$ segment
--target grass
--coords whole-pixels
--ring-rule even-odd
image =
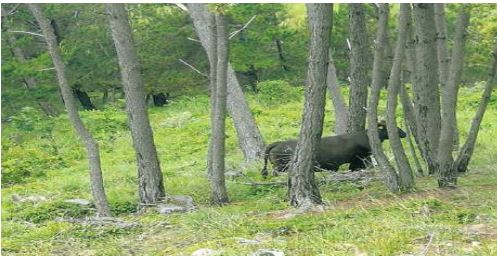
[[[100,142],[106,190],[114,214],[123,220],[139,223],[138,227],[92,226],[58,220],[58,217],[84,217],[93,215],[93,209],[72,206],[62,201],[72,198],[91,199],[84,151],[72,131],[65,117],[58,118],[53,129],[54,142],[65,164],[38,170],[42,175],[27,177],[21,182],[2,187],[2,253],[6,255],[189,255],[199,248],[209,248],[221,251],[223,255],[248,255],[260,248],[271,248],[284,251],[286,255],[400,255],[427,251],[428,255],[497,255],[497,176],[494,171],[497,166],[495,154],[497,147],[493,142],[497,129],[497,110],[494,103],[490,105],[484,120],[469,173],[460,177],[458,189],[452,190],[439,190],[433,177],[418,177],[416,192],[397,195],[389,193],[380,182],[374,182],[362,189],[350,183],[321,185],[320,189],[327,206],[324,211],[298,215],[292,218],[283,218],[291,209],[285,199],[286,189],[282,187],[254,187],[241,184],[243,178],[226,181],[232,203],[223,207],[211,206],[209,196],[209,188],[205,173],[206,146],[209,134],[208,100],[204,95],[179,99],[165,108],[151,108],[149,112],[168,194],[185,194],[193,197],[198,210],[185,214],[160,215],[151,210],[139,214],[135,212],[137,203],[136,167],[129,133],[121,126],[107,126],[126,119],[123,110],[109,110],[111,116],[97,112],[86,112],[83,117]],[[248,95],[249,101],[260,129],[267,142],[296,137],[298,133],[302,103],[301,99],[282,104],[267,104],[254,95]],[[20,132],[5,125],[2,135],[3,141],[11,141],[17,136],[21,140],[3,147],[3,165],[7,158],[13,166],[29,160],[30,156],[22,154],[23,150],[42,151],[46,142],[34,132]],[[251,178],[259,180],[261,164],[245,165],[237,145],[236,136],[229,120],[227,134],[227,168],[242,171]],[[465,136],[478,102],[479,90],[462,88],[458,113],[461,135]],[[48,201],[16,203],[11,199],[14,194],[23,196],[44,195]],[[330,114],[326,116],[324,134],[330,134],[333,120]],[[241,244],[242,239],[259,240],[259,244]],[[327,113],[331,113],[331,104],[327,104]]]

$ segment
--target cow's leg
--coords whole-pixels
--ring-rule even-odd
[[[349,166],[349,170],[354,171],[356,171],[367,168],[366,167],[366,163],[365,160],[358,157],[351,162]]]

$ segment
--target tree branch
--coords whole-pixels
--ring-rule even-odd
[[[5,32],[16,33],[20,33],[32,35],[40,37],[44,37],[42,38],[46,37],[44,35],[33,32],[25,31],[19,31],[9,30]]]
[[[178,59],[180,62],[189,67],[196,72],[201,75],[205,77],[208,77],[208,75],[202,72],[196,68],[185,61],[181,59]]]
[[[246,29],[251,22],[255,19],[257,15],[254,15],[242,28],[236,31],[232,32],[228,38],[228,39],[232,39],[235,35],[242,31]]]
[[[187,37],[188,40],[196,42],[202,42],[200,40],[189,37]]]

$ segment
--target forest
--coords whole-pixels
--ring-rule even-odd
[[[1,3],[1,253],[5,255],[357,255],[497,255],[497,143],[497,99],[495,95],[497,64],[497,4],[419,3],[183,3],[84,3]]]

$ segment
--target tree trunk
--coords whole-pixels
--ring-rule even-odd
[[[102,216],[111,216],[103,184],[100,159],[99,148],[97,143],[85,127],[79,116],[74,98],[70,87],[67,81],[65,73],[65,68],[53,29],[49,21],[44,15],[42,9],[39,4],[27,4],[36,19],[45,37],[49,52],[52,58],[54,66],[56,70],[59,85],[70,120],[78,135],[84,142],[87,150],[90,170],[90,182],[92,194],[97,210],[97,215]]]
[[[496,74],[497,68],[497,44],[496,44],[492,53],[493,57],[493,60],[491,68],[489,72],[489,77],[486,84],[478,109],[472,121],[471,127],[469,131],[468,136],[464,144],[459,152],[457,159],[455,162],[455,169],[459,172],[466,172],[471,158],[473,153],[481,122],[491,97],[492,91],[495,87]]]
[[[413,13],[415,18],[416,42],[416,68],[414,86],[413,86],[417,124],[417,132],[420,136],[420,141],[425,152],[425,159],[427,162],[430,175],[437,171],[437,156],[441,125],[440,108],[440,94],[438,84],[438,76],[436,39],[434,15],[433,4],[418,3],[414,5]]]
[[[217,48],[217,32],[215,16],[210,14],[208,18],[209,34],[209,38],[216,38],[209,44],[209,48],[205,50],[213,58],[209,58],[209,63],[210,69],[209,78],[210,100],[211,130],[214,131],[215,123],[215,118],[216,112],[215,105],[217,86],[217,63],[218,59]],[[214,138],[213,133],[209,139],[208,151],[207,162],[207,174],[211,187],[211,191],[216,190],[213,188],[214,182],[213,164],[213,154]]]
[[[383,87],[381,77],[384,51],[387,29],[388,16],[389,10],[388,4],[380,4],[379,9],[379,18],[376,38],[373,67],[372,85],[370,98],[368,103],[369,106],[367,114],[368,120],[368,128],[367,133],[369,138],[369,142],[374,156],[383,172],[384,181],[389,190],[393,192],[399,191],[399,183],[396,171],[395,170],[390,163],[382,148],[379,136],[377,112],[380,93],[381,88]]]
[[[113,39],[116,47],[126,101],[126,107],[134,148],[136,153],[139,183],[139,193],[141,205],[153,204],[161,200],[165,195],[165,191],[163,181],[163,177],[158,159],[153,137],[153,132],[150,125],[147,109],[145,101],[146,95],[140,72],[140,65],[134,44],[131,30],[128,19],[128,14],[125,8],[124,4],[106,4],[107,15]]]
[[[327,77],[326,82],[334,108],[335,126],[334,130],[335,134],[342,134],[347,132],[348,110],[347,106],[345,104],[344,99],[337,81],[336,68],[332,57],[331,48],[329,50],[329,63],[327,73]]]
[[[368,75],[369,63],[368,56],[369,58],[366,23],[366,12],[363,4],[349,4],[350,12],[349,17],[350,29],[349,27],[351,49],[350,56],[350,85],[349,108],[348,132],[361,131],[365,129],[366,117],[367,98],[369,81]]]
[[[305,209],[316,204],[321,204],[321,197],[317,186],[314,179],[314,167],[316,150],[322,134],[324,114],[326,87],[326,75],[328,63],[328,52],[330,39],[332,12],[332,8],[331,4],[306,4],[310,29],[309,63],[307,77],[307,84],[305,92],[305,102],[299,139],[294,154],[293,153],[288,179],[288,195],[290,203],[293,206]]]
[[[447,81],[449,69],[450,62],[449,53],[447,47],[447,27],[445,19],[445,10],[444,12],[445,4],[441,3],[434,4],[434,9],[436,29],[436,37],[438,58],[439,74],[439,81],[441,86],[444,87]]]
[[[409,190],[413,188],[414,184],[414,179],[411,167],[406,155],[399,136],[396,121],[396,110],[398,97],[401,81],[401,72],[403,52],[404,46],[406,42],[407,32],[407,20],[409,16],[410,8],[409,4],[400,4],[398,37],[394,55],[394,58],[388,82],[387,122],[387,130],[390,144],[395,157],[395,161],[399,172],[399,178],[400,188],[403,190]]]
[[[74,88],[73,91],[75,95],[85,110],[94,110],[96,109],[92,102],[90,97],[89,96],[86,92],[82,91],[78,88]]]
[[[249,162],[260,159],[263,155],[265,147],[263,140],[254,118],[246,101],[233,69],[228,62],[228,71],[227,106],[228,112],[233,119],[240,147],[244,155],[245,160]],[[208,25],[209,16],[212,16],[207,10],[204,4],[186,4],[190,15],[193,21],[194,25],[203,47],[206,51],[209,59],[213,57],[208,52],[209,46],[213,40],[211,39]]]
[[[449,75],[449,66],[451,61],[447,47],[447,27],[445,17],[445,4],[441,3],[434,4],[435,21],[436,25],[438,58],[439,74],[439,79],[442,91],[446,83]],[[451,124],[454,128],[453,145],[453,149],[457,150],[459,144],[459,140],[457,123],[456,112],[452,112],[453,116],[451,119],[452,124]],[[456,84],[457,88],[460,87]],[[456,90],[456,96],[457,94],[457,89]]]
[[[287,65],[286,64],[286,59],[284,57],[282,46],[281,40],[277,39],[275,39],[275,43],[277,47],[278,54],[281,65],[284,71],[289,71],[289,69]],[[275,26],[277,26],[276,24]]]
[[[214,203],[221,205],[229,202],[225,181],[225,126],[226,112],[227,90],[227,68],[229,56],[228,43],[228,39],[226,31],[226,22],[224,17],[220,13],[215,15],[216,30],[217,34],[213,38],[218,40],[213,41],[212,46],[216,41],[217,50],[217,58],[212,58],[217,60],[216,67],[215,94],[211,95],[214,107],[213,116],[211,116],[212,124],[212,137],[210,141],[213,144],[210,147],[211,166],[212,170],[209,171],[210,176],[211,190]]]
[[[454,45],[452,49],[452,59],[448,76],[448,80],[445,86],[442,90],[442,114],[441,131],[438,155],[438,165],[439,169],[438,174],[438,183],[439,187],[455,187],[457,183],[457,174],[454,168],[454,162],[452,154],[453,144],[455,133],[455,127],[452,125],[457,122],[454,120],[456,109],[457,88],[460,81],[463,66],[464,56],[464,47],[467,34],[467,29],[469,22],[469,13],[466,7],[462,6],[458,16],[454,41]]]

